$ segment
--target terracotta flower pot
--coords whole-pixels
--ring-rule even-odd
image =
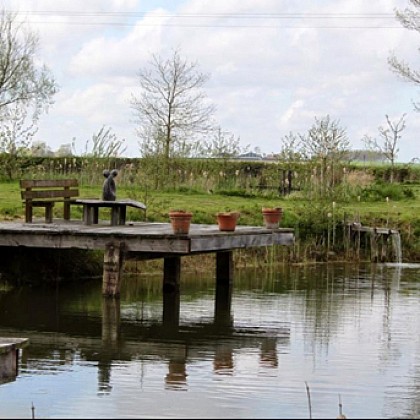
[[[238,212],[219,212],[221,213],[217,213],[217,220],[220,232],[221,231],[233,231],[236,229],[237,221],[240,217],[240,213]]]
[[[192,216],[191,212],[180,210],[175,211],[170,211],[169,216],[174,234],[187,234],[189,233]]]
[[[282,220],[283,212],[282,208],[262,208],[262,211],[264,223],[265,227],[269,229],[276,229],[278,228],[281,221]]]

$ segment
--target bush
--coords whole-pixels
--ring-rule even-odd
[[[363,200],[372,202],[377,201],[383,201],[389,198],[390,200],[397,201],[405,199],[415,199],[415,194],[413,190],[407,187],[401,187],[401,185],[395,184],[388,184],[378,183],[362,189],[360,195]]]

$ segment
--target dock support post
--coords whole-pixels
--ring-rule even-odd
[[[103,284],[102,291],[104,296],[109,296],[118,297],[120,294],[120,285],[122,273],[122,269],[124,262],[124,243],[120,242],[113,242],[107,244],[105,250],[104,256],[103,279]]]
[[[11,350],[0,354],[0,383],[7,378],[13,378],[17,376],[18,371],[19,349],[11,349]]]
[[[232,251],[216,252],[216,285],[215,308],[215,312],[214,319],[217,324],[226,326],[231,325],[232,321],[231,316],[231,304],[233,280],[234,269],[233,256]]]
[[[19,365],[19,352],[21,348],[25,347],[28,343],[28,339],[24,338],[0,338],[0,384],[14,380],[18,373]]]
[[[181,264],[181,257],[175,256],[177,257],[165,257],[164,260],[163,293],[163,325],[166,327],[179,327],[180,305],[180,286]]]

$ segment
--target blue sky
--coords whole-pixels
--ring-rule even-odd
[[[138,71],[148,63],[152,54],[167,55],[176,48],[189,61],[196,61],[201,71],[211,74],[205,88],[207,95],[217,108],[216,119],[221,128],[239,138],[242,146],[267,154],[279,152],[281,145],[281,138],[290,132],[305,134],[315,120],[328,114],[345,128],[353,148],[363,148],[362,138],[366,134],[378,138],[378,127],[386,123],[385,114],[396,122],[406,113],[406,128],[402,133],[398,160],[407,162],[420,156],[418,134],[420,130],[420,115],[414,112],[412,102],[418,99],[419,88],[395,75],[388,67],[387,58],[392,51],[418,69],[418,35],[401,27],[394,17],[395,8],[402,9],[409,6],[408,0],[378,0],[372,3],[361,0],[333,0],[288,2],[280,0],[194,0],[172,1],[110,0],[59,1],[55,0],[2,0],[5,8],[18,12],[19,19],[25,20],[40,37],[39,62],[48,65],[61,88],[48,114],[43,116],[35,140],[44,141],[54,150],[75,139],[77,151],[83,151],[86,143],[103,126],[109,127],[121,139],[125,139],[127,156],[139,156],[139,148],[129,102],[132,94],[139,95]]]

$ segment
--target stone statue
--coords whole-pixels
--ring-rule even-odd
[[[103,174],[106,179],[104,180],[102,198],[105,201],[115,201],[116,199],[116,187],[114,179],[117,176],[118,172],[116,169],[111,170],[113,171],[105,170],[104,169]]]

